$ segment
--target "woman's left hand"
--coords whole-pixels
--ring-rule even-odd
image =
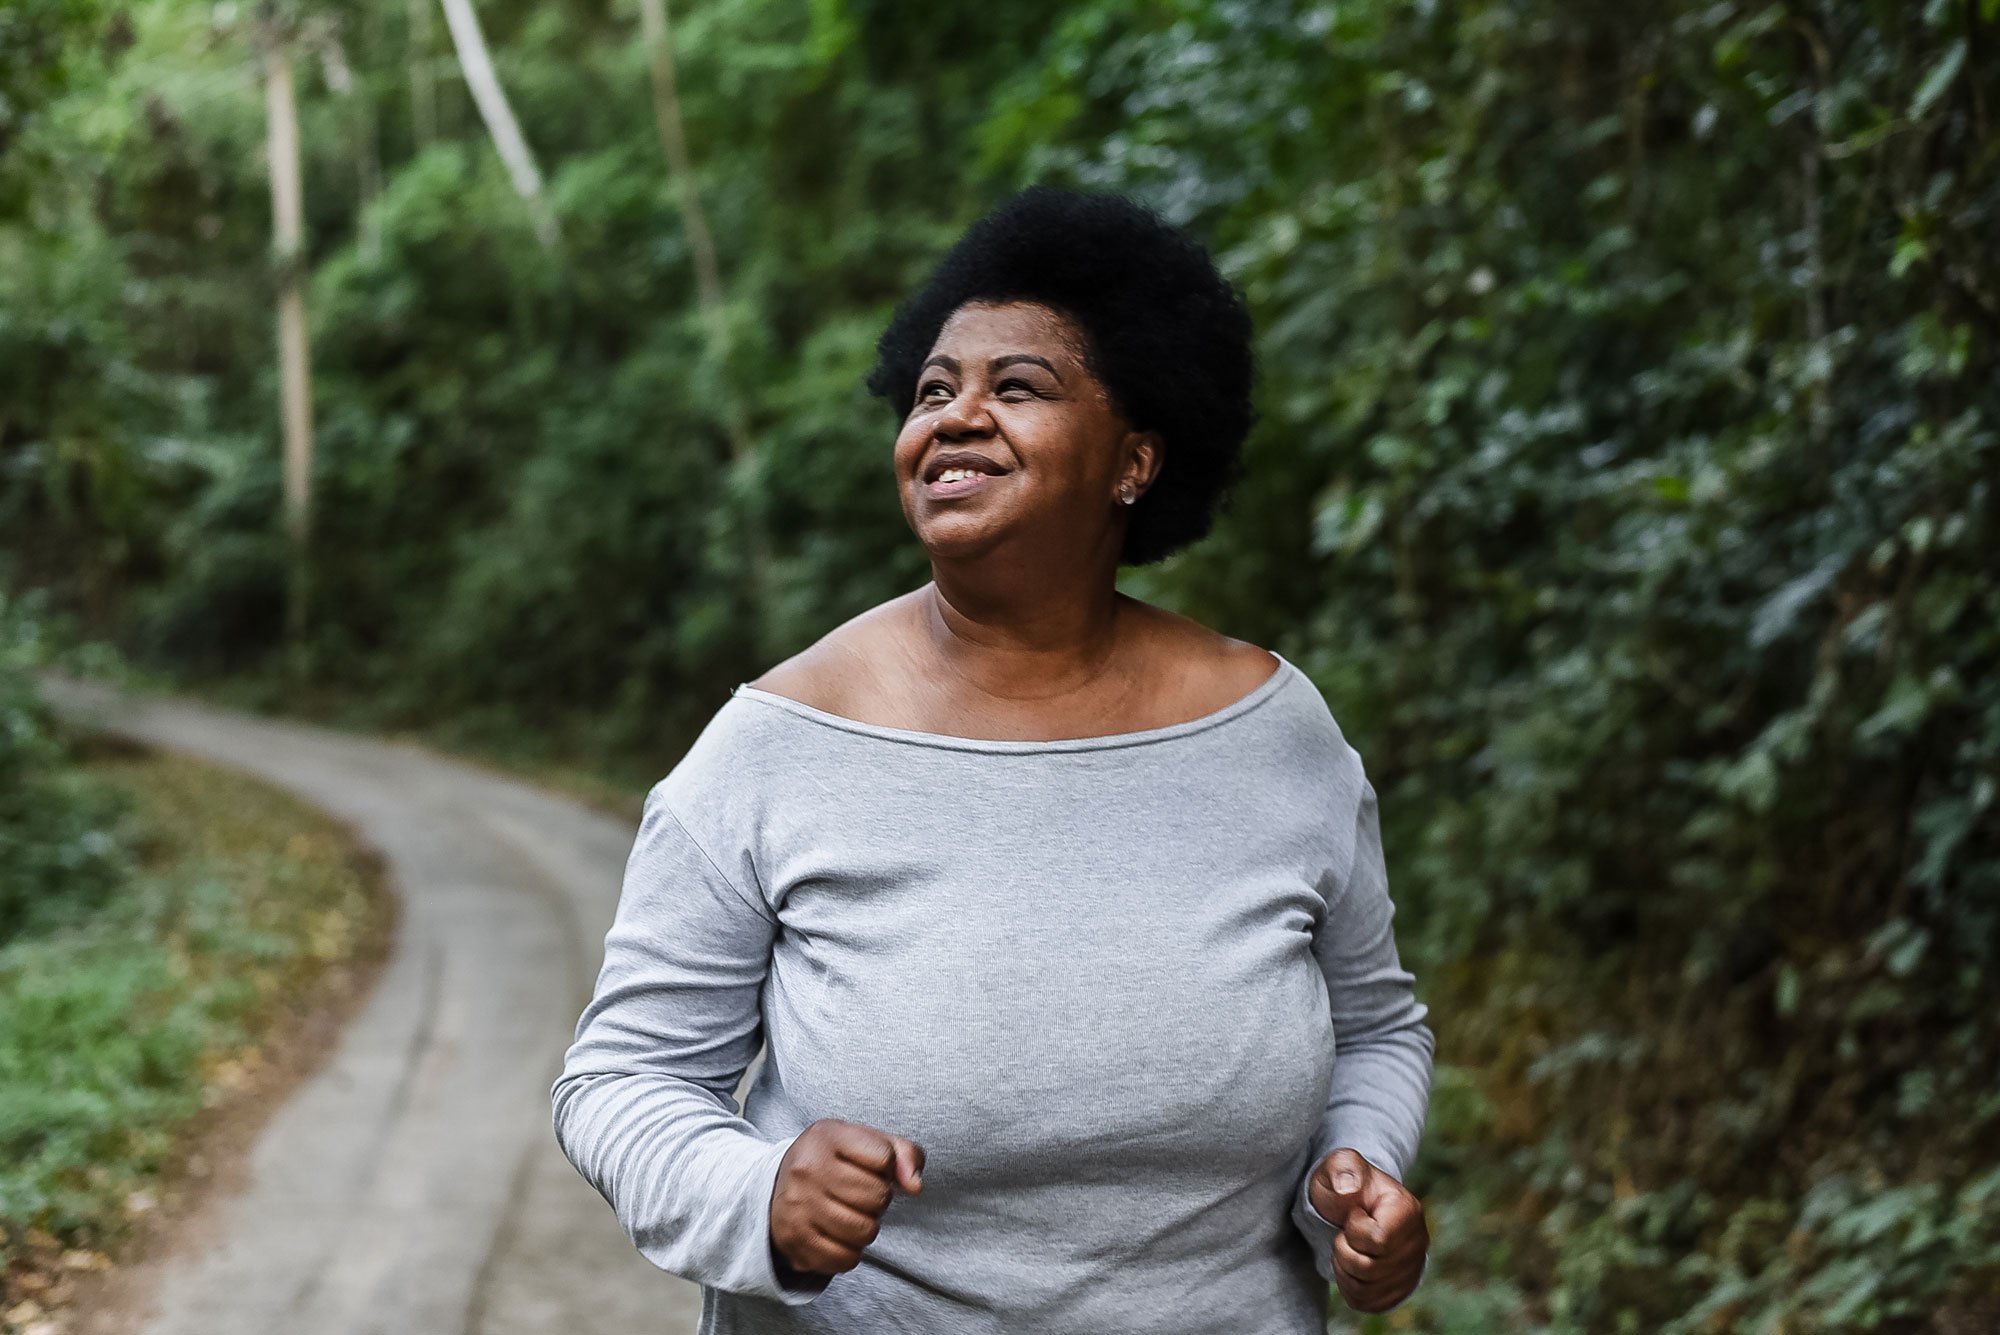
[[[1380,1312],[1398,1304],[1414,1290],[1422,1274],[1430,1240],[1421,1202],[1393,1177],[1369,1163],[1358,1151],[1342,1148],[1332,1151],[1317,1164],[1307,1188],[1313,1208],[1337,1230],[1331,1254],[1336,1283],[1346,1304],[1362,1313]]]

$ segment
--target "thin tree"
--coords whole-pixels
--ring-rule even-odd
[[[406,0],[407,56],[410,87],[412,134],[418,149],[429,148],[438,135],[436,81],[432,65],[432,30],[429,0]]]
[[[357,245],[360,254],[371,261],[379,257],[381,249],[380,216],[374,205],[381,192],[381,163],[372,92],[366,82],[355,77],[337,28],[329,23],[317,41],[311,43],[320,58],[325,81],[331,90],[351,103],[352,131],[355,146]],[[379,46],[379,23],[371,6],[362,15],[361,51],[365,55]]]
[[[648,52],[656,126],[678,198],[694,266],[698,296],[712,335],[726,344],[727,336],[720,265],[692,169],[678,93],[667,0],[639,0],[642,33]]]
[[[290,37],[268,19],[259,25],[267,99],[268,157],[274,220],[273,253],[275,274],[284,458],[284,507],[288,544],[287,657],[294,677],[305,674],[305,631],[307,626],[313,437],[309,342],[303,287],[303,230],[302,179]]]
[[[675,189],[693,265],[697,298],[724,384],[722,414],[734,464],[745,476],[743,520],[747,547],[749,597],[754,611],[761,611],[768,575],[768,542],[755,483],[758,453],[735,382],[733,349],[720,265],[692,164],[679,98],[670,19],[666,0],[639,0],[642,36],[648,51],[652,98],[656,127]]]
[[[541,174],[497,77],[471,0],[441,0],[462,73],[515,189],[530,211],[538,238],[546,248],[554,248],[558,240],[556,222],[543,193]]]

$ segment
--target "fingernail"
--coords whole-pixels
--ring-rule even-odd
[[[1359,1184],[1358,1175],[1350,1171],[1343,1171],[1335,1175],[1334,1182],[1335,1190],[1343,1193],[1358,1190]]]

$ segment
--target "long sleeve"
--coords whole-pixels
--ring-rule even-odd
[[[555,1137],[574,1166],[608,1200],[627,1235],[646,1258],[661,1269],[718,1289],[804,1306],[824,1292],[830,1276],[804,1275],[790,1285],[777,1274],[769,1239],[769,1205],[780,1162],[792,1139],[768,1141],[741,1114],[733,1094],[763,1037],[760,1000],[778,924],[768,905],[721,870],[675,814],[662,782],[648,794],[596,985],[551,1093]]]
[[[1393,933],[1394,906],[1390,898],[1380,834],[1377,795],[1352,747],[1342,744],[1359,795],[1352,812],[1352,862],[1329,891],[1329,912],[1313,947],[1327,983],[1336,1055],[1327,1107],[1312,1141],[1306,1168],[1294,1197],[1293,1221],[1308,1241],[1323,1278],[1333,1281],[1331,1250],[1335,1230],[1312,1209],[1307,1191],[1311,1170],[1333,1149],[1350,1148],[1401,1182],[1418,1150],[1427,1115],[1436,1037],[1425,1022],[1427,1008],[1415,999],[1413,975],[1402,968]]]

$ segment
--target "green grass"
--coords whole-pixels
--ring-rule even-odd
[[[0,944],[0,1276],[27,1269],[50,1248],[114,1248],[135,1213],[134,1199],[173,1162],[199,1112],[225,1100],[261,1044],[338,969],[372,959],[384,941],[394,907],[376,870],[335,821],[280,792],[231,772],[173,756],[98,753],[85,768],[94,779],[132,794],[131,814],[115,835],[134,847],[137,872],[93,913],[54,930]]]

